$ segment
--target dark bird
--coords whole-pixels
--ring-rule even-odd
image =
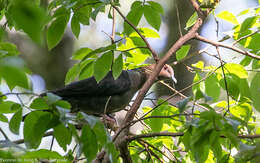
[[[135,94],[143,85],[153,71],[155,64],[131,70],[123,70],[119,77],[115,81],[110,71],[105,78],[98,83],[97,82],[94,77],[87,78],[87,79],[71,83],[63,88],[56,90],[49,92],[51,92],[63,98],[62,99],[70,102],[72,106],[72,112],[78,111],[82,111],[88,114],[96,115],[100,116],[100,115],[113,113],[124,109],[129,103]],[[171,78],[175,83],[176,81],[172,67],[166,64],[160,72],[157,80],[159,80],[167,78]]]

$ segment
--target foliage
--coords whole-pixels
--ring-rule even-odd
[[[11,91],[21,90],[20,93],[11,92],[20,99],[21,94],[32,98],[29,103],[12,101],[0,92],[0,121],[9,125],[9,129],[13,134],[20,135],[24,138],[25,148],[12,141],[1,131],[5,139],[1,141],[0,158],[16,161],[26,162],[30,159],[39,161],[50,160],[54,162],[69,162],[76,161],[83,156],[89,162],[95,159],[98,153],[105,149],[111,162],[121,162],[118,158],[119,154],[113,143],[111,136],[101,121],[97,118],[80,112],[74,116],[69,115],[71,105],[54,94],[49,93],[44,97],[33,93],[29,80],[30,72],[21,57],[15,45],[2,39],[7,28],[23,32],[35,42],[41,46],[45,44],[44,39],[46,34],[46,42],[49,50],[53,49],[61,40],[69,24],[75,37],[78,38],[83,25],[87,25],[96,20],[97,15],[102,12],[107,14],[108,19],[112,19],[112,10],[121,5],[118,0],[52,0],[45,9],[39,1],[27,0],[0,0],[1,20],[5,17],[6,23],[1,29],[0,56],[0,83],[6,83]],[[203,61],[199,61],[190,65],[194,75],[192,90],[193,95],[178,102],[176,107],[166,101],[158,100],[155,108],[147,107],[142,108],[145,115],[144,122],[148,128],[142,130],[141,134],[160,132],[184,133],[181,137],[175,138],[165,136],[134,140],[129,143],[129,148],[132,159],[136,162],[164,161],[187,162],[246,162],[254,159],[259,153],[259,140],[249,139],[242,139],[241,135],[252,135],[260,133],[260,129],[256,124],[259,120],[260,104],[260,60],[255,59],[244,55],[240,63],[226,62],[219,59],[221,66],[217,67],[212,65],[206,67]],[[121,33],[116,33],[119,40],[95,49],[84,47],[77,50],[72,54],[72,60],[77,61],[68,72],[65,80],[66,84],[77,79],[81,80],[93,76],[100,82],[111,69],[115,79],[120,75],[122,70],[135,68],[143,65],[145,60],[152,58],[151,51],[147,46],[142,37],[149,38],[158,38],[164,9],[157,1],[134,1],[127,15],[123,25],[124,29]],[[260,56],[260,24],[259,19],[260,7],[246,9],[235,15],[228,11],[223,11],[216,14],[216,19],[222,19],[234,25],[232,31],[227,33],[227,37],[244,49],[256,56]],[[66,154],[62,155],[54,151],[46,149],[38,149],[42,139],[49,134],[53,136]],[[177,62],[181,62],[189,57],[191,45],[185,44],[176,53]],[[205,0],[199,0],[201,7],[204,11],[210,8],[214,9],[219,1]],[[187,21],[185,29],[191,28],[199,17],[196,11]],[[150,27],[140,27],[139,23],[142,18],[147,21]],[[75,124],[80,125],[81,133],[77,132]],[[72,144],[77,144],[74,150],[70,148]],[[230,151],[237,151],[236,155]]]

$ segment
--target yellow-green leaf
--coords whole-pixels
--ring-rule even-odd
[[[216,16],[231,23],[235,25],[238,25],[239,23],[235,16],[231,12],[227,11],[223,11],[218,14]]]

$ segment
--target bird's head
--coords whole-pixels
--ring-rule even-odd
[[[161,70],[158,76],[158,79],[160,80],[167,79],[171,78],[176,85],[177,81],[174,75],[174,71],[172,67],[170,65],[166,64],[165,64]],[[146,67],[146,71],[149,71],[146,73],[150,74],[152,73],[155,67],[155,64],[151,64],[153,65],[150,65]]]

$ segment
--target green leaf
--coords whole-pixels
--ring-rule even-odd
[[[45,132],[49,127],[49,123],[51,122],[52,118],[52,114],[48,112],[38,111],[35,111],[28,113],[24,121],[24,128],[23,132],[25,144],[27,148],[37,148],[40,144],[42,138]]]
[[[153,9],[150,5],[144,5],[144,16],[148,23],[154,28],[158,31],[159,31],[161,23],[161,19],[160,14]]]
[[[4,79],[11,90],[16,86],[19,86],[25,88],[29,88],[29,85],[27,76],[26,76],[24,63],[22,59],[17,57],[7,57],[0,60],[0,77],[4,77],[2,78]]]
[[[259,69],[260,67],[260,60],[258,60],[254,59],[252,64],[252,68],[255,69]]]
[[[68,146],[71,142],[72,138],[72,134],[69,130],[69,129],[65,127],[61,122],[60,124],[55,127],[54,128],[54,132],[53,134],[58,143],[63,149],[65,152],[67,149],[67,144]]]
[[[16,103],[11,101],[5,101],[0,103],[0,109],[1,107],[0,112],[0,114],[7,113],[12,113],[16,112],[18,108],[14,107],[14,105],[20,105]]]
[[[156,10],[156,12],[163,14],[164,11],[162,6],[158,3],[153,1],[147,1],[147,3],[149,3],[151,7],[155,10]]]
[[[78,75],[80,70],[80,68],[79,64],[74,64],[73,67],[70,68],[66,75],[65,80],[65,84],[68,84],[74,81]]]
[[[140,21],[144,11],[143,6],[141,4],[137,4],[136,2],[136,6],[132,8],[128,14],[127,15],[126,17],[136,28],[139,23],[139,21]],[[130,25],[126,22],[124,22],[124,34],[125,32],[127,36],[128,35],[134,31]]]
[[[160,35],[155,31],[149,28],[138,28],[139,31],[144,37],[149,38],[160,38]],[[129,37],[140,37],[138,33],[136,32],[134,32],[130,34]]]
[[[259,18],[260,17],[254,16],[252,17],[246,18],[241,25],[241,27],[239,33],[241,33],[251,28],[252,26],[253,28],[253,26]]]
[[[191,46],[189,45],[183,45],[176,53],[176,58],[178,61],[182,59],[187,56],[187,55],[189,51]]]
[[[29,37],[31,37],[32,40],[38,43],[40,43],[42,38],[41,34],[44,26],[47,21],[47,15],[43,8],[41,8],[33,2],[20,0],[16,0],[10,8],[9,14],[10,13],[11,13],[13,21],[14,21],[16,26],[21,29],[26,33],[27,33]]]
[[[100,5],[95,8],[95,9],[91,14],[91,18],[95,21],[96,21],[96,17],[98,13],[103,11],[105,7],[105,6],[106,5],[101,3]]]
[[[112,66],[112,72],[114,79],[117,79],[120,75],[122,71],[123,67],[123,58],[121,53],[116,59],[113,65]]]
[[[44,98],[39,97],[39,98],[34,99],[30,106],[30,108],[34,109],[43,110],[49,109],[49,105],[47,104],[46,100],[42,99]]]
[[[78,20],[80,20],[78,21],[84,25],[89,25],[89,21],[92,9],[90,5],[88,5],[84,7],[79,8],[81,9],[73,10],[74,12],[75,18],[76,16]]]
[[[96,136],[97,140],[100,144],[101,149],[106,143],[107,143],[109,139],[107,138],[110,138],[108,132],[107,134],[106,129],[104,125],[101,121],[97,121],[94,127],[93,126],[93,130]]]
[[[63,160],[60,162],[65,162],[65,157],[62,157],[58,152],[52,151],[45,149],[41,149],[39,150],[28,152],[21,157],[22,159],[20,160],[40,160],[45,159],[50,160]],[[60,161],[56,161],[58,162]]]
[[[19,50],[18,52],[16,45],[12,44],[13,43],[4,42],[0,42],[0,59],[7,56],[15,56],[19,54]]]
[[[227,83],[227,87],[229,92],[229,94],[232,98],[237,99],[239,95],[240,92],[239,87],[239,82],[238,84],[239,79],[238,77],[234,75],[230,75],[226,74],[225,77],[227,78],[225,78]],[[223,78],[222,78],[219,83],[220,83],[220,85],[225,91],[226,89],[225,82]]]
[[[105,47],[101,47],[90,52],[86,55],[84,57],[82,60],[83,61],[87,59],[93,58],[97,58],[92,56],[103,53],[111,50],[115,50],[116,48],[116,44],[111,44],[113,45],[109,45]]]
[[[100,81],[106,76],[110,69],[112,64],[113,56],[113,54],[110,50],[109,52],[102,54],[102,56],[98,58],[94,65],[94,76],[98,83]]]
[[[205,81],[205,91],[208,96],[212,97],[214,102],[217,102],[218,99],[220,94],[220,84],[219,86],[218,80],[215,74],[212,74],[212,75],[208,77]]]
[[[82,145],[82,150],[88,161],[88,162],[92,162],[93,158],[94,160],[98,151],[98,148],[96,136],[92,129],[91,129],[89,125],[84,125],[82,129],[82,133],[81,135],[80,142]]]
[[[21,125],[22,117],[22,109],[20,105],[19,104],[20,108],[15,114],[14,114],[9,123],[9,127],[10,131],[14,133],[15,134],[19,135],[20,123]]]
[[[71,29],[75,37],[78,38],[78,37],[80,33],[80,25],[79,21],[75,15],[74,14],[71,20]]]
[[[235,16],[230,12],[228,11],[223,11],[218,14],[216,16],[231,23],[235,25],[238,25],[239,23]]]
[[[62,100],[58,100],[58,101],[54,103],[54,105],[60,107],[64,109],[70,109],[71,108],[71,104],[69,102]]]
[[[82,80],[90,77],[93,76],[94,70],[94,62],[91,62],[89,63],[83,67],[81,71],[80,72],[79,76],[79,80]]]
[[[89,48],[81,48],[79,49],[75,52],[73,53],[72,58],[74,60],[81,60],[87,55],[94,50],[91,49]]]
[[[240,79],[239,85],[240,93],[241,98],[242,97],[246,97],[251,99],[251,95],[249,85],[247,79]]]
[[[50,50],[56,46],[61,40],[63,36],[69,20],[70,14],[65,14],[67,15],[60,16],[55,19],[51,24],[47,30],[47,41],[48,49]]]
[[[196,13],[195,11],[191,17],[190,17],[186,23],[185,31],[186,30],[190,28],[190,27],[194,25],[198,17],[197,11]]]
[[[5,116],[6,115],[0,114],[0,120],[2,122],[8,123],[8,118]],[[1,108],[1,106],[0,107]],[[0,104],[1,105],[1,104]]]
[[[250,85],[250,90],[253,103],[254,106],[257,111],[260,112],[260,89],[259,85],[260,81],[260,74],[258,73],[256,73],[256,74],[253,78]]]
[[[239,77],[240,78],[248,78],[248,74],[247,72],[242,65],[233,63],[226,63],[224,67],[225,73],[228,73],[233,74]]]

